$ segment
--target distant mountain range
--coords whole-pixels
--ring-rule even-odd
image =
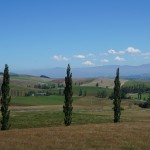
[[[114,78],[116,74],[116,70],[119,66],[120,70],[120,76],[121,78],[136,79],[150,79],[150,64],[142,64],[144,65],[136,66],[130,66],[126,65],[122,66],[116,65],[109,65],[93,67],[81,68],[71,68],[71,70],[73,78],[97,78],[101,77],[110,78]],[[40,76],[42,74],[51,78],[64,78],[66,75],[66,68],[62,68],[56,67],[58,68],[53,68],[49,69],[41,70],[32,71],[31,75],[32,74]]]

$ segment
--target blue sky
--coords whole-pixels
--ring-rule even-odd
[[[105,0],[0,0],[0,70],[2,70],[6,62],[12,71],[17,71],[37,69],[44,69],[56,67],[67,67],[68,62],[72,67],[87,67],[94,66],[119,64],[120,65],[138,65],[148,63],[150,63],[150,18],[149,20],[150,12],[150,1],[148,0]]]

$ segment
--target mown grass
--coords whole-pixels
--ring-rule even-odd
[[[110,95],[112,91],[112,89],[106,88],[97,87],[95,86],[96,87],[84,86],[75,86],[74,85],[73,90],[74,95],[79,95],[80,88],[82,91],[84,95],[84,91],[86,91],[86,95],[89,96],[96,96],[98,91],[104,91],[105,90],[106,91],[108,95]]]
[[[59,112],[44,112],[46,111],[42,112],[43,111],[39,112],[32,112],[28,111],[30,112],[12,112],[11,115],[10,124],[11,122],[11,129],[16,129],[31,128],[46,127],[57,126],[61,126],[63,123],[63,113]]]
[[[59,105],[64,103],[64,97],[62,96],[52,95],[50,96],[37,96],[21,97],[16,97],[12,98],[11,103],[14,104],[19,104],[32,105],[36,106],[37,105]]]
[[[149,97],[149,93],[142,93],[141,95],[141,99],[144,100],[148,100]],[[131,96],[132,99],[138,99],[138,93],[130,93],[127,95]]]
[[[52,111],[30,112],[12,112],[11,115],[11,120],[10,118],[11,125],[11,129],[19,129],[30,128],[49,127],[64,126],[64,118],[63,109],[62,111],[50,112]],[[108,115],[104,114],[94,114],[86,113],[74,112],[72,116],[72,125],[92,124],[103,123],[113,122],[113,118]]]
[[[46,103],[43,103],[43,99],[39,99],[39,103],[36,103],[36,106],[32,107],[27,107],[19,106],[19,108],[16,106],[11,108],[11,129],[31,128],[44,127],[49,127],[62,126],[63,124],[64,119],[63,106],[63,101],[60,96],[60,101],[57,101],[53,99],[51,103],[46,101]],[[77,99],[73,102],[73,106],[72,125],[92,124],[107,123],[112,123],[113,121],[113,117],[114,113],[112,107],[113,109],[113,101],[105,99],[99,99],[95,97],[83,97],[78,99]],[[128,100],[123,100],[120,107],[124,108],[124,109],[121,114],[121,122],[132,122],[147,121],[150,116],[147,112],[148,111],[146,108],[147,111],[142,111],[145,110],[140,108],[136,105],[134,105],[134,101]],[[35,97],[33,97],[32,101],[36,101]],[[39,106],[40,104],[44,105],[45,104],[45,108],[44,110],[44,106]],[[35,102],[33,102],[29,104],[33,104]]]

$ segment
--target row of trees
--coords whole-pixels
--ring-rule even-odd
[[[72,119],[71,115],[72,117],[72,112],[73,108],[72,104],[73,100],[72,97],[73,93],[72,88],[72,73],[70,73],[70,69],[71,70],[69,63],[67,69],[67,76],[65,78],[65,83],[66,85],[64,91],[65,99],[63,107],[63,111],[65,116],[64,120],[64,124],[67,126],[69,126],[71,123]],[[121,111],[121,100],[120,87],[121,83],[120,85],[119,72],[119,68],[118,68],[116,73],[116,77],[114,81],[114,92],[113,96],[114,100],[114,121],[115,123],[120,121]]]
[[[59,88],[63,88],[65,86],[63,84],[59,83],[57,85],[55,84],[47,85],[49,84],[38,84],[34,85],[34,88],[43,89],[52,89],[58,87]]]
[[[137,85],[129,86],[125,86],[121,87],[121,96],[123,99],[128,98],[130,97],[127,97],[127,94],[130,93],[138,93],[138,99],[141,99],[143,93],[150,93],[150,88],[148,87],[144,84],[135,84]]]
[[[10,113],[10,109],[9,111],[8,107],[10,103],[11,98],[9,95],[10,88],[9,85],[10,78],[9,75],[8,65],[6,63],[3,76],[3,82],[1,88],[2,97],[1,98],[1,108],[2,118],[1,123],[2,125],[1,130],[6,130],[10,128],[9,119]],[[72,104],[73,100],[72,95],[73,95],[72,86],[72,74],[70,71],[71,69],[69,64],[68,63],[67,71],[67,75],[65,78],[65,86],[66,84],[64,91],[65,101],[64,99],[63,111],[65,116],[64,120],[64,124],[67,126],[69,126],[71,124],[72,120],[72,112],[73,108]],[[114,83],[115,84],[114,89],[114,122],[119,122],[121,113],[121,109],[120,105],[121,103],[120,90],[119,71],[119,67],[117,70],[116,77]]]
[[[144,84],[135,84],[137,85],[129,86],[122,86],[121,89],[123,91],[126,93],[140,93],[141,91],[141,93],[145,92],[149,92],[150,91],[150,87],[149,87]]]

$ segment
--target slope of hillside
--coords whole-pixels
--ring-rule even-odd
[[[82,86],[96,86],[97,83],[98,85],[98,87],[102,87],[106,88],[104,87],[113,88],[114,86],[114,79],[104,78],[98,78],[96,79],[95,79],[92,81],[88,83],[82,84]],[[121,79],[120,81],[122,86],[127,80],[125,80]]]
[[[12,88],[17,88],[15,87],[22,88],[34,88],[34,85],[39,84],[44,84],[48,83],[52,81],[52,79],[47,78],[43,78],[35,76],[23,75],[19,75],[15,76],[10,76],[10,84]],[[0,77],[0,85],[2,82],[3,77],[1,74]]]

